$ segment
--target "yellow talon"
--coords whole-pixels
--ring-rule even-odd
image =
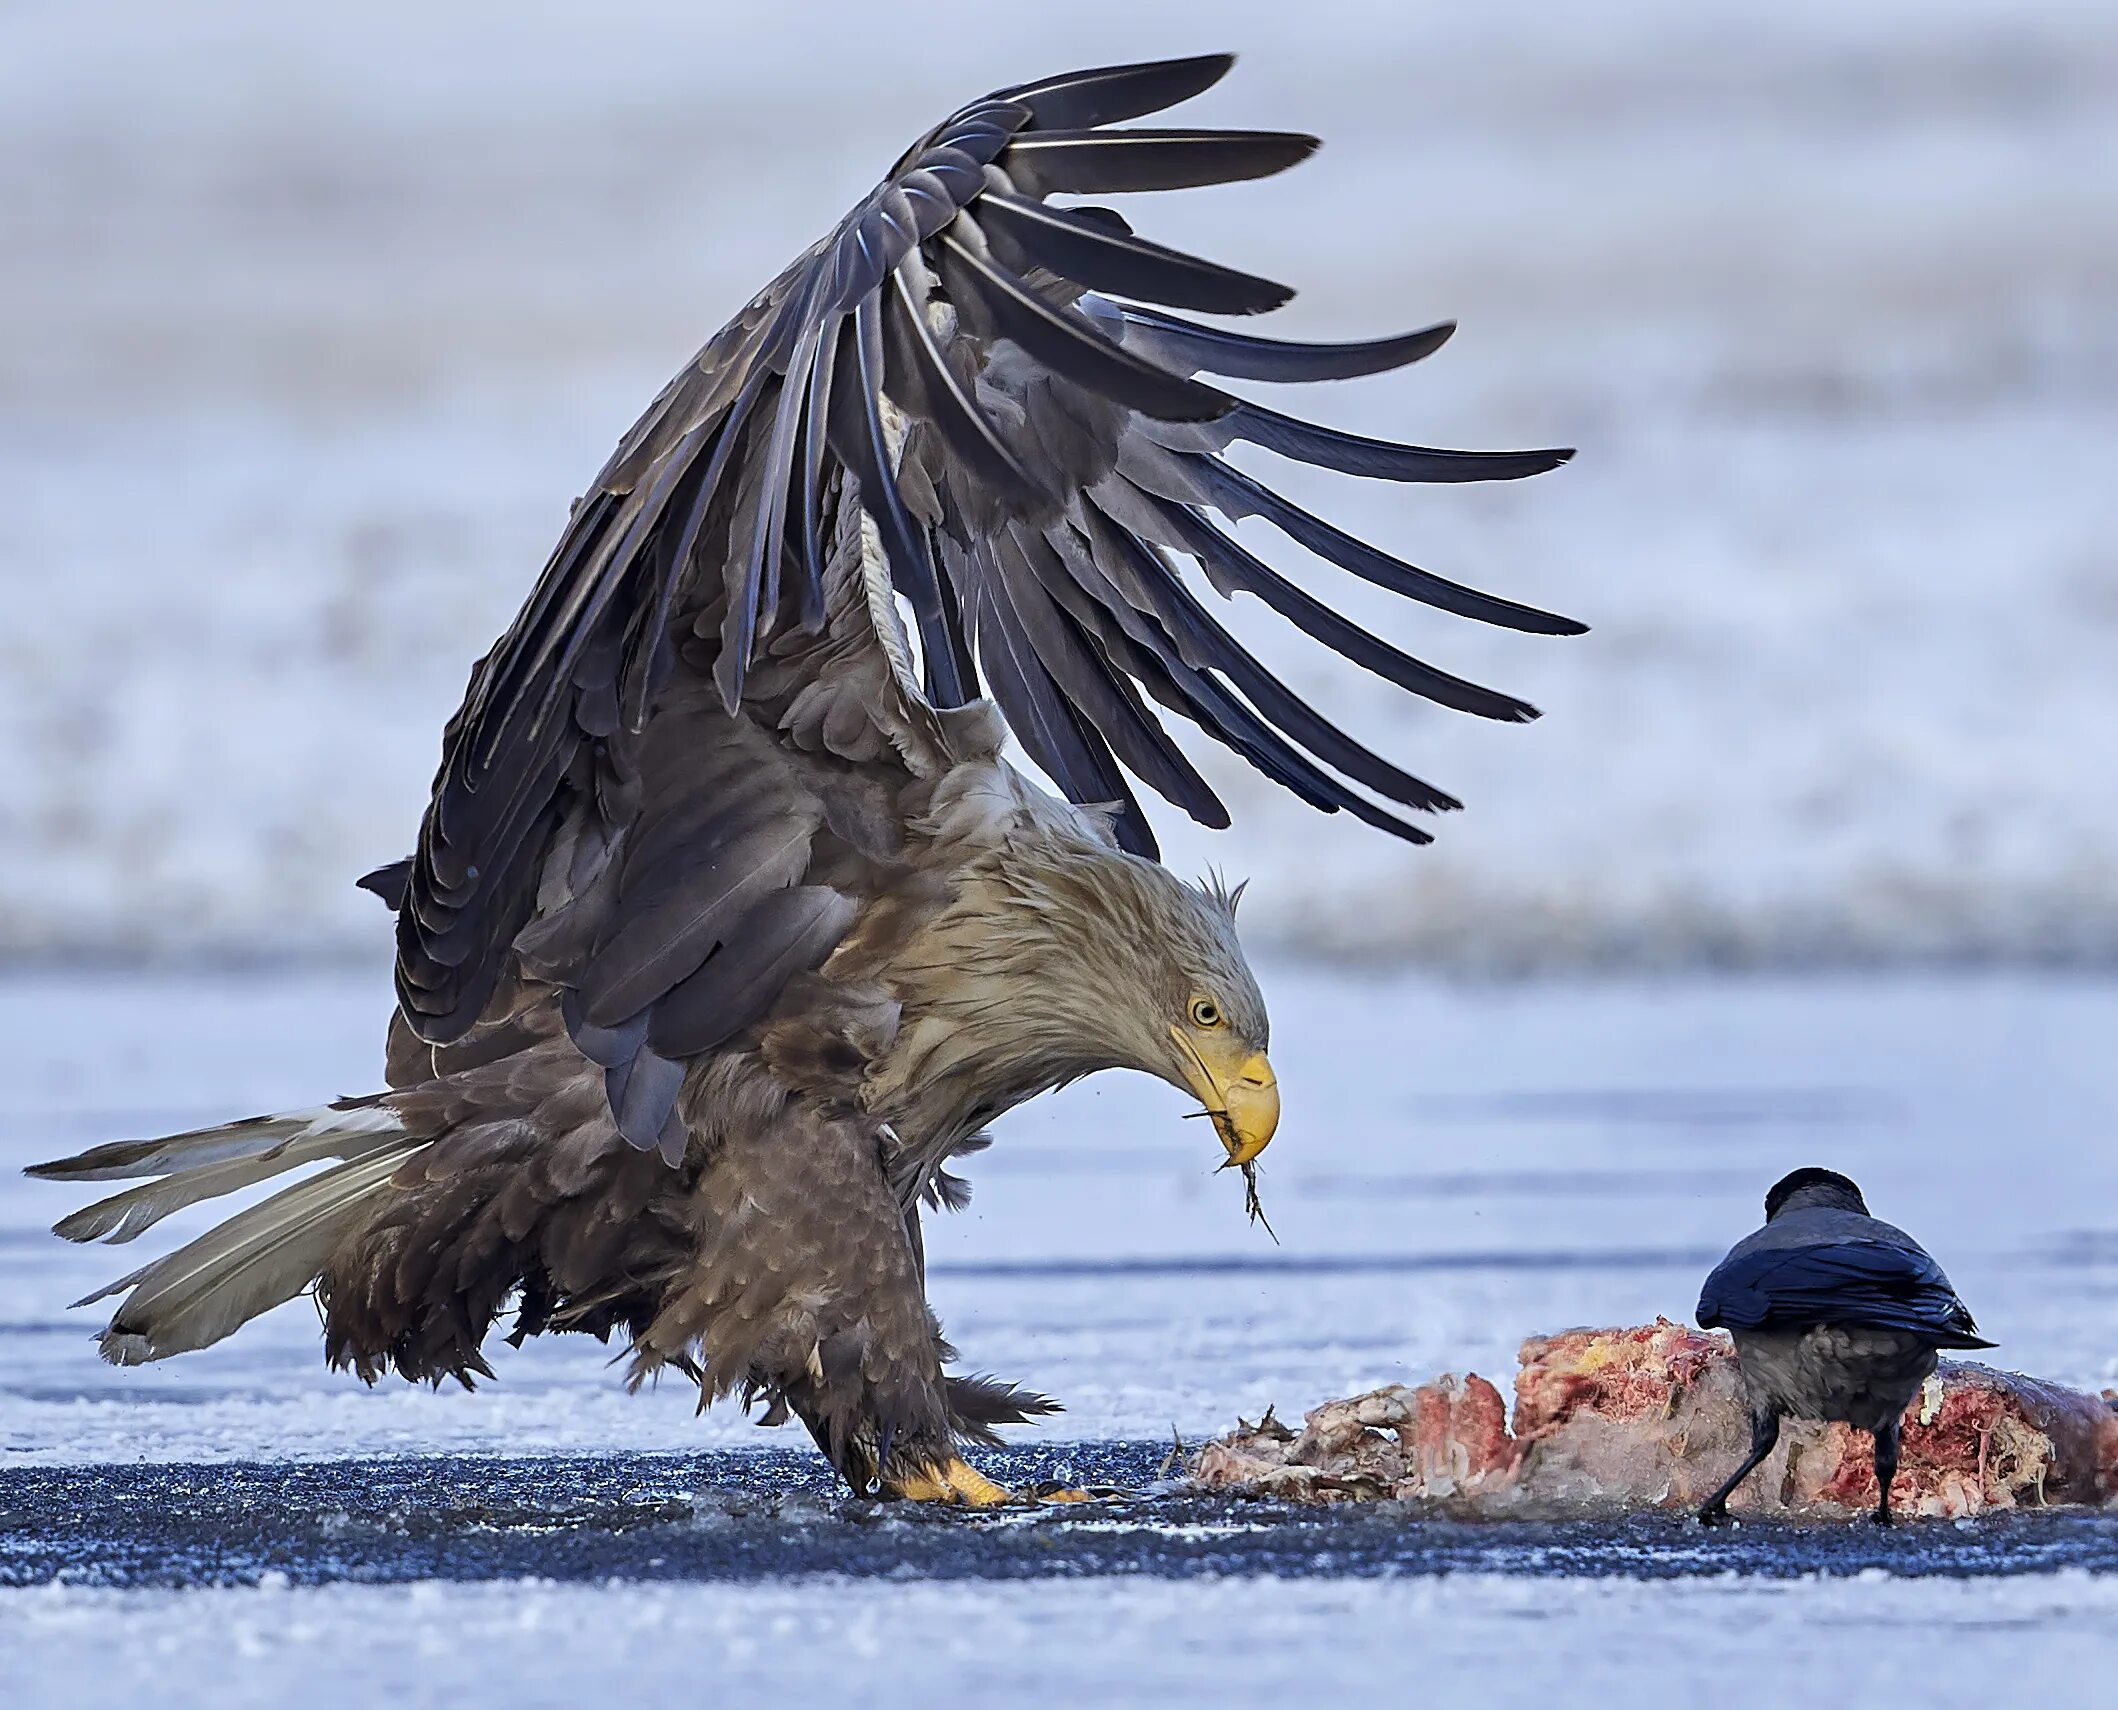
[[[900,1497],[911,1501],[948,1503],[979,1508],[998,1506],[1010,1500],[1010,1491],[985,1476],[960,1458],[953,1459],[923,1468],[893,1482],[893,1488]]]

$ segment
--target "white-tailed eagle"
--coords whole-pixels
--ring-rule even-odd
[[[148,1178],[60,1223],[68,1238],[129,1240],[175,1209],[318,1166],[122,1282],[104,1353],[129,1364],[204,1346],[303,1290],[318,1297],[332,1363],[433,1382],[487,1372],[480,1343],[512,1303],[515,1338],[557,1329],[624,1336],[638,1377],[667,1366],[801,1420],[854,1487],[973,1502],[1000,1495],[958,1452],[1048,1402],[1005,1385],[958,1376],[924,1292],[920,1207],[961,1202],[948,1162],[1021,1100],[1104,1068],[1135,1068],[1191,1090],[1211,1114],[1230,1163],[1251,1165],[1279,1112],[1264,1005],[1237,940],[1233,897],[1164,870],[1136,785],[1214,828],[1230,816],[1165,725],[1187,722],[1310,804],[1425,842],[1406,814],[1458,804],[1334,727],[1231,637],[1196,589],[1251,594],[1337,654],[1427,700],[1490,719],[1528,720],[1533,708],[1408,656],[1270,568],[1221,526],[1253,516],[1332,565],[1428,606],[1533,634],[1575,634],[1581,625],[1452,582],[1352,537],[1222,459],[1234,442],[1356,475],[1411,483],[1510,479],[1552,468],[1566,451],[1464,452],[1392,444],[1295,420],[1200,377],[1296,383],[1388,371],[1432,353],[1450,326],[1352,344],[1294,344],[1183,318],[1273,310],[1288,288],[1157,245],[1082,197],[1259,178],[1303,160],[1314,139],[1277,133],[1118,127],[1213,85],[1231,61],[1219,56],[1076,72],[993,93],[933,128],[850,214],[753,299],[657,397],[585,493],[516,621],[472,671],[410,859],[362,880],[397,912],[397,1011],[387,1048],[387,1092],[158,1141],[110,1144],[34,1172],[65,1181]],[[1003,758],[1010,735],[1064,795],[1055,798]]]

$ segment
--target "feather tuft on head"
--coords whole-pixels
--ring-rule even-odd
[[[1209,868],[1202,877],[1197,888],[1232,920],[1236,915],[1241,901],[1250,881],[1246,879],[1239,881],[1232,887],[1228,885],[1224,874],[1218,869]]]

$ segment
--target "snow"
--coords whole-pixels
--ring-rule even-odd
[[[915,32],[891,9],[832,0],[791,33],[774,12],[623,0],[586,31],[568,10],[379,0],[351,22],[310,10],[112,1],[14,10],[1,66],[0,457],[11,523],[0,539],[10,629],[0,644],[0,955],[361,956],[384,924],[350,877],[404,851],[465,669],[510,616],[579,487],[670,370],[936,115],[998,81],[1104,57],[1235,45],[1247,57],[1198,118],[1317,128],[1329,146],[1295,175],[1138,209],[1149,230],[1303,284],[1286,330],[1328,336],[1460,316],[1457,342],[1410,373],[1290,401],[1351,427],[1447,444],[1579,443],[1573,466],[1500,489],[1382,489],[1290,471],[1290,491],[1426,565],[1593,621],[1590,638],[1540,641],[1409,609],[1272,547],[1331,600],[1450,668],[1526,694],[1551,716],[1524,730],[1429,711],[1238,612],[1295,686],[1471,804],[1424,853],[1307,811],[1206,753],[1239,818],[1232,836],[1169,828],[1173,859],[1252,873],[1251,934],[1311,953],[1474,966],[2108,959],[2118,952],[2118,803],[2096,762],[2118,739],[2109,663],[2118,647],[2118,495],[2104,465],[2118,416],[2118,231],[2108,167],[2118,148],[2118,13],[2083,5],[1801,1],[1739,16],[1670,0],[1432,8],[1402,17],[1362,4],[1179,6],[924,6]]]
[[[1492,1710],[1586,1701],[1747,1708],[1906,1699],[1940,1710],[2019,1702],[2030,1681],[2056,1700],[2092,1694],[2118,1664],[2118,1579],[2064,1573],[2003,1581],[1628,1582],[1459,1576],[1398,1582],[1158,1581],[558,1588],[533,1582],[128,1594],[55,1587],[0,1594],[0,1649],[20,1685],[9,1700],[23,1710],[139,1705],[456,1705],[486,1702],[569,1709],[618,1689],[630,1703],[814,1701],[855,1706],[1029,1700],[1049,1704],[1318,1702],[1447,1681]]]

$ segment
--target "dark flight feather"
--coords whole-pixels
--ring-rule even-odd
[[[819,349],[807,383],[802,432],[802,500],[801,511],[804,578],[801,590],[800,621],[804,630],[813,633],[824,622],[824,594],[825,566],[821,539],[825,460],[828,449],[828,407],[839,341],[839,321],[833,318],[820,329]]]
[[[1019,538],[1010,530],[991,543],[995,561],[1007,566],[996,579],[999,597],[1013,610],[1038,659],[1045,664],[1055,684],[1082,713],[1090,727],[1105,734],[1118,761],[1200,824],[1219,829],[1231,823],[1226,807],[1147,711],[1125,678],[1110,667],[1074,621],[1054,601],[1029,564]]]
[[[1319,146],[1316,137],[1288,133],[1193,130],[1050,130],[1042,128],[1017,136],[1000,158],[1000,165],[1021,191],[1032,196],[1059,194],[1112,194],[1170,190],[1262,178],[1286,169],[1307,158]]]
[[[914,303],[901,270],[891,277],[884,304],[884,324],[889,335],[890,370],[912,411],[933,421],[945,440],[952,455],[1014,511],[1034,512],[1053,508],[1054,497],[1015,456],[949,366],[926,323],[924,303]]]
[[[958,240],[944,236],[941,246],[941,273],[959,305],[979,319],[987,338],[1011,340],[1053,371],[1120,404],[1162,421],[1214,420],[1232,407],[1233,400],[1184,376],[1158,367],[1104,336],[1081,316],[1061,310]]]
[[[1171,502],[1142,495],[1142,501],[1159,511],[1178,548],[1199,560],[1214,584],[1224,592],[1248,591],[1341,656],[1422,697],[1473,715],[1506,722],[1527,722],[1538,717],[1537,709],[1519,700],[1453,676],[1396,649],[1306,593],[1200,517]]]
[[[1093,289],[1191,309],[1228,314],[1256,314],[1279,307],[1293,296],[1291,287],[1196,258],[1083,217],[1081,211],[1060,209],[999,192],[990,192],[979,201],[979,223],[1003,258],[1012,249],[1018,272],[1040,267]]]
[[[1036,650],[1022,636],[1019,624],[998,591],[982,587],[973,604],[974,624],[980,640],[980,658],[997,700],[1027,754],[1074,799],[1088,803],[1110,803],[1118,809],[1116,825],[1122,847],[1153,859],[1157,851],[1150,829],[1105,740],[1064,696]]]
[[[1517,479],[1545,472],[1566,463],[1574,454],[1569,448],[1514,452],[1468,452],[1407,445],[1358,435],[1306,422],[1246,402],[1221,419],[1231,435],[1293,459],[1359,476],[1405,482],[1444,483]]]
[[[1296,752],[1274,725],[1353,777],[1372,769],[1417,799],[1412,805],[1439,809],[1457,806],[1453,799],[1388,767],[1308,708],[1209,618],[1150,549],[1091,510],[1088,520],[1101,534],[1094,553],[1059,533],[1051,537],[1061,562],[1128,635],[1151,652],[1194,710],[1201,726],[1314,805],[1342,808],[1413,843],[1428,841],[1430,835],[1366,801]],[[1226,664],[1234,688],[1259,703],[1256,709],[1221,684],[1214,668]]]
[[[1233,54],[1209,54],[1189,58],[1087,69],[1008,88],[992,98],[1022,107],[1038,129],[1081,129],[1121,122],[1153,113],[1188,100],[1216,84],[1235,63]]]
[[[1372,340],[1331,343],[1284,341],[1202,324],[1134,304],[1121,305],[1124,345],[1177,370],[1276,383],[1307,383],[1361,377],[1396,369],[1431,356],[1455,333],[1456,323],[1449,321],[1405,334]]]
[[[1215,507],[1232,518],[1257,515],[1310,551],[1365,580],[1419,602],[1502,627],[1537,634],[1566,635],[1585,633],[1584,624],[1457,584],[1398,559],[1338,529],[1236,469],[1212,458],[1194,459]]]

